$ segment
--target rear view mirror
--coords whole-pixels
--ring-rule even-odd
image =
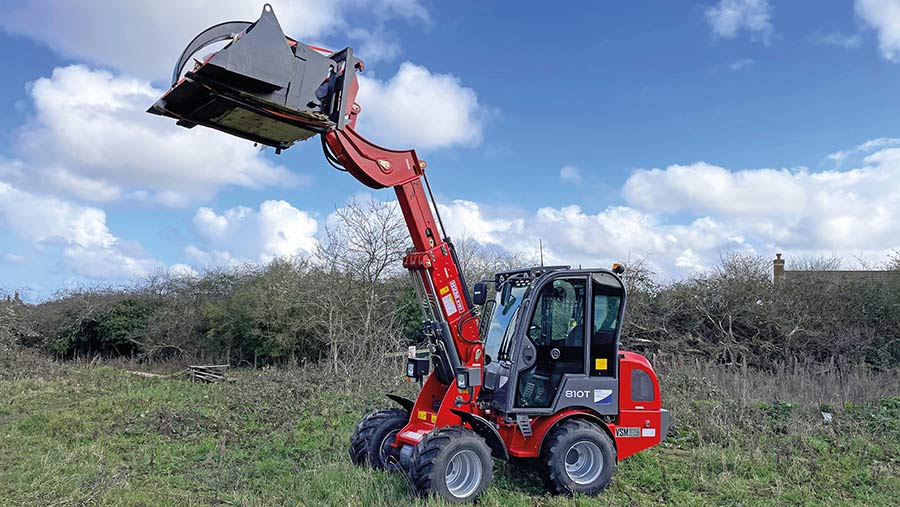
[[[478,282],[474,284],[473,291],[473,303],[478,306],[484,305],[487,299],[487,284],[484,282]]]

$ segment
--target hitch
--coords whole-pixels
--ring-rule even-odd
[[[188,128],[201,125],[281,150],[308,138],[352,125],[351,112],[358,89],[356,73],[364,68],[362,61],[354,57],[350,48],[326,55],[321,50],[291,39],[285,35],[270,5],[266,4],[257,22],[236,21],[218,24],[200,33],[186,48],[177,62],[172,77],[172,87],[147,112],[176,119],[178,125]],[[225,47],[195,63],[194,68],[180,78],[182,72],[193,55],[204,48],[225,41],[230,41]]]

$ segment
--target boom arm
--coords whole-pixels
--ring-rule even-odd
[[[460,411],[477,412],[476,403],[481,385],[483,357],[483,347],[479,337],[479,323],[468,296],[468,290],[452,243],[443,228],[425,171],[426,163],[418,158],[414,150],[399,151],[383,148],[368,141],[356,132],[355,125],[361,107],[352,101],[346,125],[323,134],[323,149],[329,162],[346,171],[368,187],[376,189],[390,187],[394,189],[414,246],[403,259],[419,298],[425,318],[423,329],[432,344],[432,364],[435,372],[429,376],[413,407],[410,422],[398,433],[397,444],[415,444],[437,425],[461,424]],[[455,377],[460,374],[468,376],[472,372],[478,381],[464,389],[453,386]],[[354,82],[349,99],[354,101],[357,89]]]
[[[447,349],[446,361],[451,371],[442,373],[444,383],[448,383],[459,366],[479,366],[482,354],[478,336],[478,323],[473,314],[465,281],[456,257],[455,250],[430,205],[434,203],[425,172],[426,163],[419,160],[414,150],[399,151],[382,148],[366,140],[356,132],[354,127],[360,107],[354,102],[348,123],[343,129],[335,129],[323,135],[327,158],[339,165],[362,183],[372,188],[393,187],[413,242],[413,250],[405,256],[403,263],[410,272],[423,305],[424,316],[433,322],[432,329],[425,330],[443,337],[438,346],[444,345]]]

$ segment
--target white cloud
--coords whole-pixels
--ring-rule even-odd
[[[5,263],[16,265],[20,265],[24,264],[29,260],[25,256],[17,254],[11,253],[4,253],[1,260]]]
[[[175,61],[193,37],[211,25],[232,20],[256,21],[261,13],[262,2],[242,0],[127,0],[24,0],[0,4],[0,25],[11,33],[23,35],[44,43],[63,56],[97,65],[112,67],[132,75],[150,79],[168,79]],[[310,43],[351,29],[347,18],[351,13],[377,19],[402,18],[417,22],[429,22],[428,12],[415,0],[272,0],[273,7],[286,34]]]
[[[603,267],[629,258],[649,256],[651,265],[669,274],[700,269],[700,261],[694,258],[692,266],[683,265],[684,259],[693,257],[685,253],[693,249],[707,253],[724,249],[746,249],[743,238],[730,233],[720,224],[708,218],[701,219],[682,225],[668,225],[661,223],[656,215],[625,206],[613,206],[594,214],[586,213],[580,206],[572,205],[559,208],[545,207],[533,212],[506,209],[498,210],[486,205],[464,200],[456,200],[439,207],[449,234],[458,239],[469,237],[485,244],[493,245],[537,259],[539,255],[539,245],[542,240],[545,262],[550,263]]]
[[[743,58],[736,60],[729,64],[728,68],[733,71],[738,71],[752,66],[755,62],[755,60],[751,58]]]
[[[168,272],[172,275],[177,277],[188,278],[198,278],[199,274],[196,270],[189,266],[185,264],[178,263],[169,267]]]
[[[0,176],[22,188],[71,196],[79,200],[97,203],[126,200],[180,207],[210,199],[221,189],[232,186],[251,188],[295,186],[307,182],[310,177],[296,174],[262,156],[251,143],[206,128],[183,129],[168,119],[144,113],[163,92],[144,81],[76,65],[55,69],[50,77],[38,79],[28,87],[35,111],[17,133],[16,153],[20,160],[0,160]],[[363,132],[392,146],[430,148],[459,144],[470,145],[480,142],[483,116],[475,94],[452,76],[431,74],[427,69],[407,63],[387,82],[362,78],[361,102],[365,110],[360,120]]]
[[[664,169],[641,170],[631,174],[622,191],[629,203],[651,213],[675,215],[712,216],[734,234],[753,239],[754,243],[795,249],[852,252],[882,252],[898,247],[896,238],[900,237],[900,188],[895,184],[900,178],[900,148],[887,148],[865,157],[863,166],[852,170],[811,172],[805,169],[789,170],[760,169],[735,171],[703,163],[686,166],[674,165]]]
[[[355,28],[348,31],[348,36],[354,47],[354,54],[363,59],[367,68],[380,62],[393,60],[401,54],[401,49],[398,41],[391,37],[384,30],[373,30],[362,28]]]
[[[817,32],[810,36],[809,39],[812,43],[820,45],[829,45],[847,49],[856,49],[860,47],[862,43],[862,36],[859,34],[846,34],[842,32],[833,32],[825,33]]]
[[[640,258],[663,276],[676,277],[714,267],[723,253],[737,251],[768,256],[777,250],[797,255],[859,255],[869,259],[882,259],[899,245],[900,230],[900,162],[900,147],[893,147],[893,139],[883,138],[866,142],[850,150],[866,154],[859,167],[844,171],[831,170],[814,172],[804,169],[756,169],[735,171],[702,162],[633,172],[621,190],[627,204],[589,211],[577,205],[533,209],[502,208],[467,200],[452,200],[438,206],[449,234],[458,240],[468,237],[493,248],[502,248],[537,260],[539,243],[543,242],[545,262],[589,266],[608,266],[613,262]],[[204,241],[203,248],[191,245],[185,253],[199,264],[231,264],[263,261],[275,256],[314,251],[317,228],[315,219],[283,202],[267,201],[258,210],[235,208],[219,213],[203,207],[197,212],[193,224]],[[284,235],[285,230],[298,233],[293,237]]]
[[[834,162],[836,167],[841,166],[848,159],[861,154],[867,154],[879,149],[889,147],[900,146],[900,138],[879,138],[867,141],[848,150],[841,150],[827,155],[826,159]]]
[[[7,176],[23,186],[70,195],[85,201],[104,202],[125,199],[158,202],[172,206],[182,206],[195,201],[208,199],[224,186],[256,188],[273,185],[294,185],[304,180],[260,156],[250,143],[204,128],[186,129],[175,126],[171,120],[146,114],[145,109],[163,93],[145,81],[114,75],[105,71],[93,71],[81,65],[55,69],[50,78],[40,78],[29,87],[35,113],[20,130],[17,151],[29,170],[7,169]]]
[[[598,258],[606,258],[609,262],[614,256],[633,251],[655,252],[663,249],[665,240],[662,234],[655,230],[656,222],[655,217],[631,208],[618,206],[608,208],[596,214],[585,213],[579,205],[570,205],[558,209],[547,207],[539,209],[533,218],[527,221],[534,234],[544,239],[545,253],[552,259],[586,262]]]
[[[430,24],[431,20],[430,16],[425,7],[420,4],[418,0],[352,0],[350,5],[362,5],[369,4],[380,17],[400,16],[415,21]]]
[[[734,38],[743,30],[760,37],[764,44],[769,43],[773,29],[771,21],[771,6],[767,0],[720,0],[716,5],[707,7],[705,11],[706,20],[715,34],[725,38]]]
[[[806,169],[756,169],[735,171],[702,162],[633,172],[621,190],[627,204],[589,212],[576,205],[541,208],[532,212],[519,209],[497,209],[481,203],[458,200],[439,206],[449,233],[457,239],[469,236],[479,241],[537,258],[539,240],[543,241],[546,262],[590,266],[606,266],[615,261],[644,258],[650,267],[667,276],[676,277],[716,266],[722,253],[734,251],[765,255],[784,250],[792,255],[859,256],[878,262],[900,246],[900,166],[900,149],[894,139],[884,138],[868,141],[848,151],[865,155],[855,169],[813,172]]]
[[[138,244],[122,240],[111,233],[106,223],[106,215],[102,210],[91,207],[80,206],[55,197],[37,194],[19,189],[7,183],[0,182],[0,227],[7,229],[45,249],[60,249],[64,264],[75,274],[92,279],[119,280],[145,275],[160,267],[159,263],[146,254]]]
[[[581,172],[577,167],[569,165],[564,165],[560,170],[560,178],[565,181],[576,183],[580,183],[582,180]]]
[[[269,200],[262,203],[257,211],[246,207],[231,208],[220,214],[209,208],[199,208],[193,218],[193,226],[203,242],[204,249],[191,244],[186,250],[186,254],[197,263],[208,265],[227,265],[245,262],[267,262],[277,257],[311,254],[316,248],[317,221],[304,211],[300,211],[284,201]]]
[[[204,250],[192,244],[185,247],[184,251],[187,258],[197,265],[214,267],[225,266],[234,266],[254,261],[237,259],[230,252],[219,250]]]
[[[685,250],[675,258],[675,265],[678,267],[683,268],[689,271],[693,271],[697,272],[702,271],[708,268],[701,257],[690,248]]]
[[[797,175],[809,175],[805,170],[797,171],[765,169],[733,172],[721,167],[701,162],[687,166],[673,165],[665,169],[637,170],[626,181],[623,192],[628,201],[642,208],[668,213],[673,213],[685,210],[701,213],[723,212],[733,214],[767,214],[762,202],[790,213],[804,204],[799,201],[805,190]]]
[[[485,213],[485,207],[475,202],[466,200],[454,200],[446,204],[439,204],[438,208],[448,233],[452,237],[465,237],[474,239],[482,243],[496,243],[501,244],[505,239],[518,236],[524,233],[524,222],[521,218],[487,218],[486,214],[495,217],[502,217],[510,214],[501,212]]]
[[[450,74],[434,74],[424,67],[406,61],[391,79],[385,81],[360,75],[360,88],[358,100],[362,107],[359,122],[359,132],[382,145],[398,148],[409,147],[421,149],[431,149],[455,145],[472,146],[481,143],[483,126],[486,115],[485,110],[472,89],[464,87],[458,78]]]
[[[900,0],[856,0],[855,5],[856,14],[861,18],[871,27],[877,31],[879,40],[879,48],[884,58],[893,62],[900,62]]]

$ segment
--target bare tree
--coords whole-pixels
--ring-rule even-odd
[[[791,259],[790,266],[791,270],[808,271],[829,271],[838,270],[843,267],[844,262],[842,258],[835,256],[826,257],[822,256],[817,257],[813,256],[802,256]]]
[[[886,264],[885,269],[893,271],[900,271],[900,249],[893,251],[890,256]]]
[[[345,206],[336,210],[317,251],[317,261],[331,275],[328,279],[330,284],[317,294],[311,294],[311,300],[318,310],[322,327],[326,330],[332,368],[337,372],[347,360],[371,355],[371,351],[383,351],[397,345],[401,336],[401,328],[397,321],[396,294],[385,291],[385,280],[401,273],[400,261],[411,243],[403,217],[396,203],[373,200],[350,199]]]
[[[519,253],[510,252],[499,245],[483,243],[471,237],[465,237],[458,240],[453,240],[461,268],[466,279],[471,283],[481,280],[493,278],[494,274],[501,271],[530,266],[535,264],[534,259],[530,259]]]
[[[374,199],[360,200],[354,198],[335,211],[332,223],[326,225],[325,238],[319,245],[317,255],[318,260],[329,269],[347,272],[367,282],[373,283],[382,280],[385,276],[396,273],[398,261],[402,258],[410,243],[403,217],[396,203],[379,201]]]
[[[19,316],[11,296],[0,289],[0,354],[4,354],[10,352],[13,348],[15,344],[15,329],[19,320]]]

